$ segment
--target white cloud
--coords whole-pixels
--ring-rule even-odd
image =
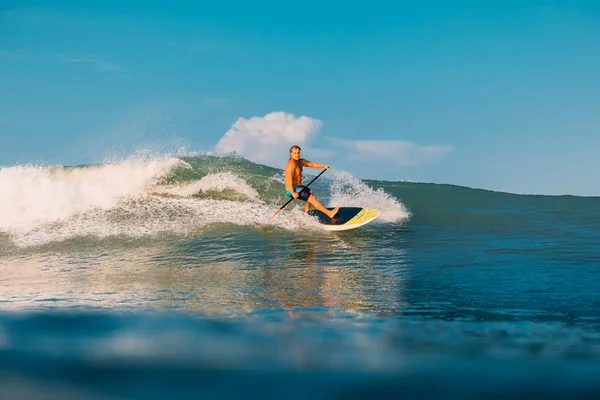
[[[410,141],[388,140],[351,140],[328,137],[323,137],[327,142],[318,148],[310,147],[311,143],[322,126],[322,121],[304,116],[299,117],[283,112],[274,112],[261,117],[239,118],[218,142],[215,151],[219,153],[228,153],[235,152],[254,162],[277,167],[282,167],[289,157],[289,147],[294,144],[300,145],[304,156],[310,160],[334,164],[355,163],[360,161],[364,168],[364,162],[374,165],[384,162],[400,166],[414,166],[439,159],[449,154],[455,148],[444,145],[435,145],[423,146]]]
[[[215,148],[218,153],[226,153],[235,152],[254,162],[281,167],[282,163],[289,158],[289,147],[294,144],[302,146],[309,142],[312,137],[321,129],[322,121],[305,116],[295,117],[294,115],[282,112],[274,112],[261,117],[253,117],[249,119],[239,118],[220,140]]]
[[[106,62],[102,57],[94,55],[83,55],[75,56],[67,55],[60,53],[54,53],[53,55],[59,59],[65,62],[72,63],[76,63],[87,64],[94,68],[98,70],[107,71],[114,71],[122,69],[117,65],[113,63]]]
[[[223,110],[227,108],[228,104],[232,102],[232,98],[222,97],[212,97],[208,96],[210,97],[204,97],[203,100],[204,105],[208,108],[215,111],[219,111]]]
[[[25,58],[31,56],[31,53],[27,51],[23,50],[14,51],[0,50],[0,58],[15,59]]]
[[[368,159],[373,159],[390,161],[397,165],[406,166],[411,166],[421,164],[441,158],[449,154],[455,148],[445,145],[434,145],[424,146],[408,141],[380,140],[350,140],[334,138],[327,138],[328,141],[343,148],[348,151],[347,158],[354,161]]]

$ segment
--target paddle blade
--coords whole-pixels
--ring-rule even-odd
[[[281,210],[281,208],[277,210],[274,214],[261,229],[262,230],[264,230],[269,223],[270,223]]]

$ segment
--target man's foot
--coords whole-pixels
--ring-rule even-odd
[[[339,207],[340,206],[336,207],[332,210],[327,213],[327,215],[328,215],[330,219],[334,219],[333,218],[337,213],[339,211]]]

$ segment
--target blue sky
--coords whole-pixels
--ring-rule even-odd
[[[238,146],[242,155],[271,165],[284,163],[289,140],[302,140],[303,156],[366,178],[447,183],[519,193],[600,195],[600,14],[600,3],[593,1],[522,1],[268,2],[210,2],[106,1],[83,7],[79,1],[10,1],[0,6],[0,166],[30,163],[74,165],[101,162],[145,147],[157,152],[171,152],[183,146],[190,151],[212,151]]]

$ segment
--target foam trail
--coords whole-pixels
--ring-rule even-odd
[[[122,199],[140,194],[175,167],[183,162],[175,158],[166,158],[147,161],[128,160],[117,163],[81,168],[69,168],[26,165],[0,168],[0,231],[17,231],[28,230],[40,224],[56,222],[94,209],[109,209],[115,207]]]
[[[134,238],[154,237],[161,234],[174,235],[196,235],[210,225],[221,224],[256,227],[262,226],[273,213],[273,207],[254,203],[222,200],[184,198],[167,198],[159,196],[146,195],[120,203],[118,207],[108,210],[98,209],[69,218],[56,223],[39,225],[30,230],[11,233],[11,241],[20,248],[43,245],[54,242],[59,242],[78,237],[91,237],[99,239],[111,237],[125,237]],[[285,214],[281,214],[269,225],[288,230],[296,231],[301,225],[304,229],[320,230],[320,225],[307,216],[300,210],[289,210]]]
[[[379,220],[390,222],[396,222],[410,217],[410,213],[403,204],[394,197],[380,189],[375,190],[368,186],[363,182],[356,178],[346,171],[333,171],[334,178],[330,186],[331,194],[329,206],[338,205],[349,207],[367,207],[379,209],[382,213]]]

